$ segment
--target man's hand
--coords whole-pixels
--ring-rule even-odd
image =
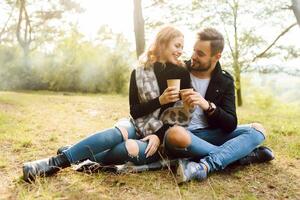
[[[147,136],[140,140],[143,141],[149,141],[147,147],[145,151],[146,157],[147,158],[151,156],[155,153],[156,153],[157,150],[160,144],[160,141],[157,135],[152,134]]]
[[[180,92],[176,91],[176,87],[168,87],[159,98],[159,101],[161,105],[163,105],[180,100],[179,97],[179,93]]]
[[[197,105],[203,109],[205,111],[209,108],[209,104],[208,101],[205,100],[201,95],[201,94],[195,91],[187,91],[189,92],[185,92],[184,95],[186,97],[182,98],[184,99],[184,103],[186,103],[192,108],[196,106]]]

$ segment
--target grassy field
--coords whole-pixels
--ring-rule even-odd
[[[120,174],[114,174],[106,172],[90,175],[76,172],[71,169],[64,170],[52,177],[37,179],[36,184],[29,184],[22,181],[22,162],[38,159],[54,155],[58,147],[67,144],[71,144],[92,132],[106,128],[111,127],[117,119],[128,116],[128,104],[126,96],[112,95],[91,95],[67,93],[37,92],[0,92],[0,199],[147,199],[300,199],[300,111],[299,104],[289,105],[275,102],[271,105],[266,102],[262,104],[250,103],[238,109],[239,123],[247,123],[255,121],[263,123],[269,134],[265,144],[274,150],[276,157],[271,163],[247,166],[238,166],[230,167],[222,172],[211,175],[208,180],[201,182],[195,181],[179,186],[174,181],[171,173],[167,170],[151,172]]]

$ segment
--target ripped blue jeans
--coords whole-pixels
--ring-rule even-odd
[[[141,165],[150,163],[159,160],[158,152],[147,158],[145,152],[148,143],[140,140],[139,136],[138,136],[134,126],[129,120],[121,120],[112,128],[101,131],[93,134],[85,138],[77,143],[73,145],[68,149],[63,152],[69,160],[71,164],[74,164],[88,159],[92,161],[97,162],[103,165],[114,165],[123,164],[127,162],[131,162],[137,165]]]
[[[239,125],[234,131],[230,133],[226,133],[220,129],[207,129],[187,130],[187,131],[191,138],[191,143],[185,148],[179,148],[174,146],[169,143],[166,136],[164,141],[166,150],[169,156],[179,158],[186,157],[198,159],[202,159],[200,161],[208,166],[210,172],[224,169],[228,165],[246,156],[251,152],[259,145],[264,141],[265,137],[262,133],[249,125]]]

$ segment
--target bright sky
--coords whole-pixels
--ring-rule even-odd
[[[111,29],[112,27],[113,32],[120,32],[124,34],[130,41],[134,40],[133,19],[133,0],[85,0],[80,4],[86,11],[80,15],[79,19],[79,25],[82,31],[87,37],[92,38],[95,36],[98,30],[102,25],[107,24]]]

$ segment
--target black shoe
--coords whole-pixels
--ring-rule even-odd
[[[68,149],[72,146],[71,145],[68,145],[60,147],[57,151],[57,155],[62,154],[63,151]]]
[[[56,173],[62,168],[64,168],[70,166],[70,163],[65,156],[65,155],[62,154],[57,156],[45,159],[24,163],[23,168],[23,178],[25,181],[30,182],[34,181],[37,176],[48,176],[52,175]]]
[[[267,162],[273,160],[275,158],[273,153],[272,150],[267,147],[263,146],[261,146],[253,150],[250,154],[243,158],[238,161],[240,163],[238,164],[245,165],[249,164],[258,163]]]

